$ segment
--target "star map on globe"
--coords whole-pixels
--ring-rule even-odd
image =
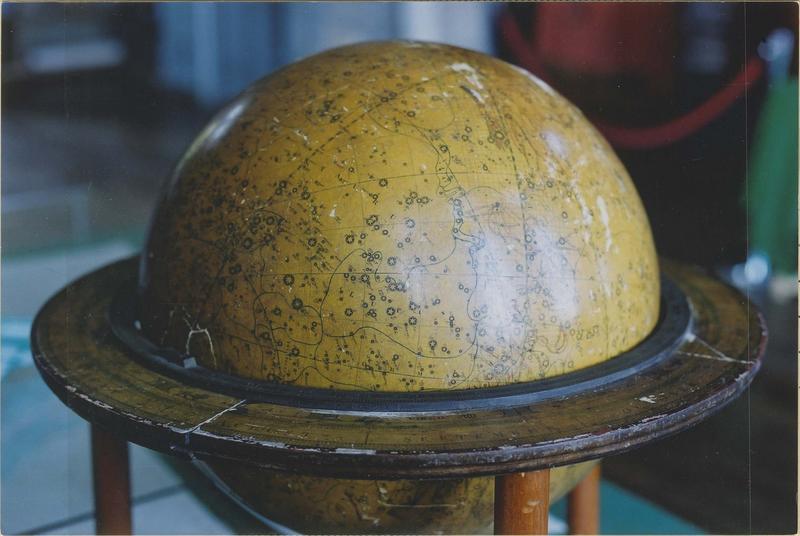
[[[601,362],[636,345],[650,333],[660,314],[658,265],[646,215],[626,171],[603,139],[573,106],[532,75],[491,57],[454,47],[408,42],[363,44],[332,50],[288,66],[256,83],[226,107],[192,145],[169,181],[147,243],[140,285],[145,333],[151,340],[195,357],[202,366],[245,377],[311,387],[395,392],[489,387],[552,377]]]

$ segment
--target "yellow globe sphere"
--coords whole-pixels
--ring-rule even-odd
[[[313,387],[394,392],[479,388],[533,380],[567,373],[608,359],[638,344],[657,323],[659,302],[658,266],[648,222],[636,190],[612,150],[576,108],[530,74],[489,56],[449,46],[391,41],[338,48],[291,65],[254,84],[222,111],[193,143],[171,178],[148,239],[142,273],[145,333],[153,340],[196,357],[201,365],[245,377]]]
[[[659,272],[649,224],[633,184],[609,146],[575,107],[529,73],[483,54],[449,46],[390,41],[338,48],[295,63],[255,83],[223,110],[198,137],[175,170],[156,213],[143,258],[140,286],[143,332],[153,341],[194,357],[204,367],[248,378],[308,387],[353,391],[413,392],[485,388],[558,376],[607,360],[644,340],[659,317]],[[423,482],[377,482],[293,476],[217,461],[211,467],[229,490],[256,511],[296,530],[346,532],[480,531],[491,524],[492,478]],[[592,465],[582,464],[553,471],[551,495],[554,500],[575,484]]]

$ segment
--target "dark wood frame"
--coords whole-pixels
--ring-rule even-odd
[[[177,380],[143,365],[114,332],[107,315],[115,290],[136,275],[135,257],[111,265],[80,279],[51,299],[35,318],[32,334],[34,361],[46,383],[63,402],[88,421],[126,440],[166,453],[206,460],[224,458],[272,469],[329,477],[377,479],[415,479],[472,477],[535,471],[592,460],[628,450],[687,428],[722,408],[745,390],[759,368],[767,335],[762,318],[740,293],[690,268],[664,265],[664,271],[688,298],[692,312],[691,329],[673,352],[636,373],[600,387],[551,396],[522,401],[521,405],[503,404],[430,412],[319,411],[301,406],[235,397]],[[251,427],[253,421],[270,426]]]

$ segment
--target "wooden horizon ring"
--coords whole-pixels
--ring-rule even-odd
[[[76,281],[50,300],[35,320],[31,339],[35,363],[51,389],[82,417],[127,440],[168,453],[202,459],[225,458],[279,470],[324,476],[372,479],[433,478],[491,475],[534,470],[575,463],[621,452],[687,428],[721,408],[745,389],[759,368],[767,335],[762,317],[741,294],[695,270],[669,262],[662,267],[688,297],[692,313],[692,331],[668,358],[630,377],[600,389],[515,407],[445,412],[382,413],[301,408],[246,400],[187,385],[144,367],[114,335],[106,315],[114,292],[121,282],[136,276],[136,258],[112,264]]]

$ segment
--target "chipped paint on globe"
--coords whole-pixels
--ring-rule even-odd
[[[605,361],[643,341],[659,317],[659,272],[649,225],[634,186],[613,152],[577,109],[532,75],[487,55],[449,46],[392,42],[356,45],[325,52],[286,67],[252,85],[217,116],[190,147],[168,183],[151,227],[140,272],[143,333],[156,343],[192,356],[205,367],[249,378],[309,387],[394,392],[485,388],[552,377]],[[295,476],[218,461],[210,466],[225,487],[258,514],[304,532],[477,532],[491,525],[492,478],[420,482],[376,482]],[[574,485],[591,466],[583,464],[554,470],[550,492],[556,498]]]
[[[487,55],[448,46],[393,42],[364,44],[337,49],[294,63],[252,85],[209,124],[185,155],[168,184],[151,229],[142,266],[143,327],[151,340],[194,356],[203,366],[246,377],[297,385],[348,390],[409,391],[482,388],[555,376],[607,360],[639,343],[657,323],[659,303],[659,275],[650,228],[635,188],[613,152],[577,109],[532,75]]]

